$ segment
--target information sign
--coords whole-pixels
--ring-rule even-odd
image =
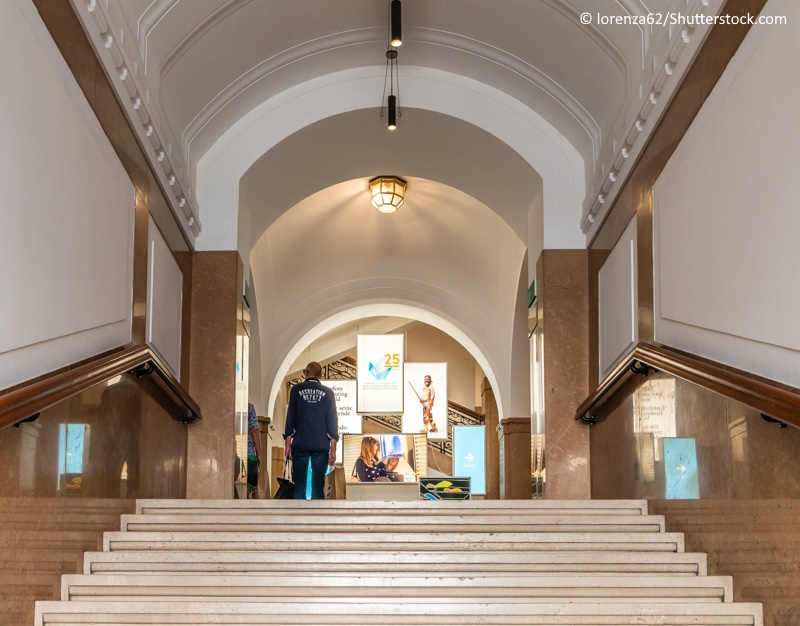
[[[452,472],[454,476],[471,478],[471,495],[486,495],[486,485],[485,426],[475,426],[453,425],[453,453]]]

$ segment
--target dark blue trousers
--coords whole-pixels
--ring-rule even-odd
[[[324,483],[328,465],[329,451],[309,451],[292,447],[292,478],[294,485],[294,499],[307,499],[307,486],[309,469],[311,473],[311,500],[324,499]]]

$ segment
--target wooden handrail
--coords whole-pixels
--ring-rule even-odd
[[[66,399],[122,374],[135,371],[140,375],[154,373],[161,386],[174,401],[185,410],[180,421],[187,423],[202,418],[199,407],[154,351],[147,344],[141,344],[97,358],[75,368],[49,375],[0,395],[0,429],[7,427],[26,419]]]
[[[790,425],[800,428],[800,391],[774,382],[759,378],[737,370],[666,347],[640,342],[624,358],[590,396],[583,401],[576,411],[575,418],[591,425],[603,419],[638,386],[645,381],[651,371],[659,371],[676,377],[755,409],[765,415]]]

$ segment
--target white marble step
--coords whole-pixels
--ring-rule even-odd
[[[352,603],[383,601],[395,598],[415,598],[422,603],[438,602],[445,598],[469,596],[471,600],[492,598],[497,602],[529,602],[534,599],[553,602],[673,601],[688,602],[732,602],[732,581],[730,577],[612,576],[593,577],[525,575],[510,577],[501,574],[486,576],[445,575],[420,577],[384,576],[376,565],[372,574],[363,576],[343,575],[337,577],[309,575],[167,575],[62,575],[62,600],[145,601],[169,600],[178,601],[208,600],[223,601],[279,601],[290,598],[301,598],[308,602],[346,601]],[[382,568],[402,569],[393,564]]]
[[[530,515],[527,511],[506,515],[473,512],[469,514],[429,515],[423,512],[408,514],[379,513],[378,511],[320,516],[309,516],[299,512],[264,512],[260,515],[218,514],[146,514],[121,516],[121,530],[150,532],[167,531],[233,531],[258,532],[291,528],[295,531],[324,532],[381,532],[413,530],[422,528],[432,532],[471,532],[476,531],[499,532],[664,532],[665,522],[664,516],[624,515]]]
[[[136,502],[136,514],[191,514],[228,512],[239,515],[261,514],[265,511],[301,512],[305,515],[311,515],[348,512],[424,512],[431,515],[451,515],[455,512],[509,514],[524,512],[535,514],[632,515],[647,515],[647,500],[517,500],[489,501],[483,500],[422,502],[328,500],[324,501],[264,500],[163,500],[141,499]]]
[[[571,533],[479,532],[464,533],[454,532],[445,533],[417,531],[354,533],[335,532],[321,533],[278,531],[250,533],[246,532],[177,532],[105,532],[103,540],[103,551],[157,551],[249,551],[282,549],[290,552],[294,550],[352,550],[383,551],[387,549],[406,551],[432,550],[479,551],[488,550],[580,550],[601,551],[618,550],[634,552],[658,551],[667,552],[684,552],[684,538],[682,533],[612,533],[578,532]]]
[[[475,601],[469,599],[420,604],[415,598],[404,601],[394,599],[387,602],[368,602],[355,604],[344,602],[311,603],[307,602],[238,603],[228,602],[37,602],[35,626],[92,625],[118,626],[136,624],[160,625],[175,624],[243,624],[256,625],[279,624],[389,624],[396,626],[431,624],[467,626],[474,624],[521,624],[546,626],[764,626],[761,605],[748,603],[559,603],[536,602],[503,604]]]
[[[466,575],[495,572],[505,575],[539,573],[582,575],[611,574],[646,575],[661,574],[695,576],[707,575],[707,559],[705,554],[671,552],[612,552],[488,551],[477,552],[438,551],[418,552],[381,552],[381,559],[396,565],[408,575],[415,572],[421,575],[454,572]],[[366,573],[374,571],[375,553],[355,550],[346,552],[292,550],[290,564],[284,551],[207,552],[87,552],[84,558],[84,573],[131,574],[146,572],[158,574],[175,573],[295,573],[299,567],[310,574],[336,576],[343,573]]]

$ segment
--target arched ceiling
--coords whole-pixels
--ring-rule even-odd
[[[379,113],[371,109],[362,109],[327,118],[289,136],[264,155],[247,172],[240,182],[240,203],[250,214],[253,244],[279,216],[305,198],[332,185],[356,178],[389,175],[426,178],[463,191],[497,212],[523,242],[527,242],[528,212],[541,184],[540,176],[514,151],[489,133],[456,118],[424,110],[405,108],[402,113],[403,133],[388,133],[382,124],[376,122]],[[413,186],[408,193],[413,198]]]
[[[511,396],[511,370],[515,311],[525,256],[525,244],[494,211],[461,191],[436,182],[410,177],[407,201],[395,214],[381,214],[372,207],[366,179],[347,180],[305,198],[280,216],[255,243],[251,256],[253,287],[257,297],[258,341],[261,352],[262,395],[265,407],[273,407],[276,387],[303,349],[326,332],[359,315],[343,321],[340,316],[369,305],[375,309],[370,315],[400,315],[432,324],[464,345],[493,379],[492,383],[505,409],[523,414],[527,401]],[[411,316],[388,310],[393,306],[411,307],[417,312]],[[527,350],[527,333],[516,337]]]
[[[194,192],[196,167],[201,159],[230,129],[263,103],[298,86],[340,72],[383,66],[387,38],[388,0],[109,0],[105,2],[71,0],[89,32],[124,104],[163,179],[174,190],[174,207],[196,235],[201,230]],[[401,76],[403,66],[433,70],[468,79],[502,93],[543,118],[583,158],[582,207],[581,229],[588,232],[623,180],[646,136],[650,132],[708,28],[619,25],[598,25],[597,16],[643,16],[649,12],[718,13],[722,0],[403,0],[404,44],[401,49]],[[586,11],[594,23],[582,25],[580,15]],[[380,106],[381,95],[376,89],[374,107]]]

